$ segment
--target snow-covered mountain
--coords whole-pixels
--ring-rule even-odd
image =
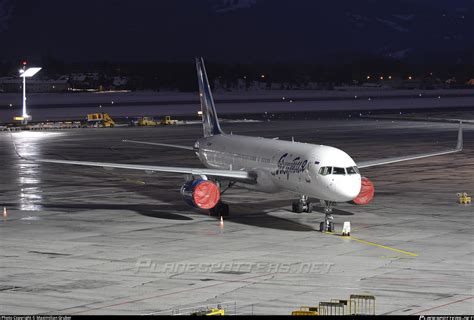
[[[243,62],[256,61],[268,62],[287,61],[309,62],[328,59],[347,61],[348,57],[372,55],[397,59],[425,58],[450,55],[455,59],[468,59],[474,48],[474,34],[472,30],[474,18],[474,0],[400,0],[388,1],[366,0],[336,0],[326,1],[304,0],[206,0],[132,1],[118,0],[100,1],[90,0],[72,1],[56,0],[40,1],[32,0],[14,1],[0,0],[0,38],[3,47],[0,55],[15,56],[24,50],[22,43],[29,43],[29,50],[39,55],[46,54],[76,60],[93,60],[103,56],[110,60],[148,59],[153,60],[187,60],[196,55],[203,55],[214,60]]]
[[[224,13],[242,9],[246,9],[250,8],[256,4],[258,0],[215,0],[210,2],[213,9],[216,13]]]
[[[13,8],[11,4],[10,0],[0,0],[0,32],[1,32],[7,29],[8,24]]]

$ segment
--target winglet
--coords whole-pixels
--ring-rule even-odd
[[[462,121],[460,121],[459,124],[458,137],[456,149],[458,151],[462,151],[463,149],[463,136]]]
[[[14,147],[15,152],[18,156],[18,157],[22,159],[27,160],[26,158],[25,158],[19,153],[16,145],[11,131],[10,128],[7,128],[8,132],[9,132],[12,143]]]

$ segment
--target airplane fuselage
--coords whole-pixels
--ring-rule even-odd
[[[359,194],[361,186],[361,178],[355,163],[349,155],[341,150],[333,147],[273,139],[224,134],[220,134],[199,139],[195,145],[196,153],[203,164],[208,168],[230,170],[243,170],[255,173],[257,180],[255,185],[246,184],[245,187],[265,192],[289,191],[294,193],[328,201],[341,202],[351,201]]]

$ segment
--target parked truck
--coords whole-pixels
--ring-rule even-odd
[[[106,113],[95,113],[91,114],[87,114],[87,121],[89,126],[96,127],[114,127],[115,125],[115,121]]]
[[[165,116],[161,121],[161,125],[175,125],[177,124],[177,120],[172,120],[170,116]]]
[[[141,117],[138,121],[138,126],[157,126],[159,124],[158,122],[153,119],[155,118],[149,117]]]

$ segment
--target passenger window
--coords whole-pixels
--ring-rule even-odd
[[[338,175],[345,175],[346,173],[345,168],[334,167],[333,170],[333,174]]]

